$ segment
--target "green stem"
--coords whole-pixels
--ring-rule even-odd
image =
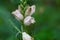
[[[21,8],[21,12],[23,15],[25,19],[25,13],[26,5],[27,1],[26,3],[27,0],[22,0],[20,4]],[[20,20],[20,24],[22,25],[21,28],[22,33],[24,30],[24,18],[21,22]]]

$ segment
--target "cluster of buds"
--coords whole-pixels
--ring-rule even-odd
[[[26,26],[30,26],[30,25],[35,23],[35,18],[31,16],[34,14],[36,6],[35,8],[35,5],[29,6],[26,8],[25,13],[24,10],[22,14],[21,10],[22,12],[20,5],[17,7],[19,8],[12,12],[12,13],[18,21],[22,21],[24,23],[22,24]],[[22,32],[22,39],[25,40],[34,40],[30,35],[25,32]],[[24,14],[23,15],[23,13],[24,13]]]

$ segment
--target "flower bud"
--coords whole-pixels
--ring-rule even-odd
[[[16,10],[11,13],[16,17],[17,20],[23,20],[23,16],[20,12],[19,10]]]
[[[30,35],[25,32],[23,32],[22,35],[23,40],[34,40]]]

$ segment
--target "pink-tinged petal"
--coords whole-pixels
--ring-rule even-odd
[[[31,19],[32,17],[31,16],[27,16],[24,20],[24,24],[26,25],[30,25],[31,23]]]
[[[27,16],[24,20],[24,25],[28,26],[35,23],[35,19],[33,17],[29,16]]]
[[[19,10],[16,10],[11,13],[16,17],[17,20],[23,20],[23,16],[20,12]]]

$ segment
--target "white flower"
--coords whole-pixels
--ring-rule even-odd
[[[28,26],[32,23],[35,23],[35,21],[33,17],[29,16],[27,16],[24,20],[24,24]]]
[[[11,13],[16,17],[17,20],[23,20],[23,16],[20,12],[19,10],[16,10]]]
[[[35,5],[30,6],[32,7],[29,6],[26,11],[25,14],[25,16],[31,16],[35,11]]]
[[[25,32],[23,32],[22,35],[23,40],[33,40],[35,39],[31,39],[33,38],[28,34]]]

